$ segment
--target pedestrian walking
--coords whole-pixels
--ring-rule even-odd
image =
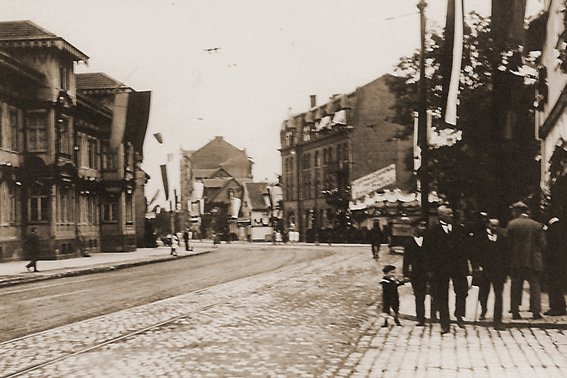
[[[384,276],[380,283],[382,287],[382,312],[385,318],[383,327],[388,327],[388,319],[391,315],[389,314],[392,310],[395,324],[401,326],[398,316],[399,316],[399,298],[398,287],[404,284],[406,282],[395,280],[395,273],[396,267],[392,265],[388,265],[383,268]]]
[[[185,245],[185,250],[188,251],[192,251],[192,249],[190,246],[191,233],[189,230],[185,230],[183,234],[183,237]]]
[[[423,248],[424,236],[426,228],[426,222],[423,220],[418,220],[414,227],[414,236],[408,240],[408,242],[404,249],[403,268],[404,277],[411,282],[412,288],[414,293],[416,310],[417,326],[425,326],[425,300],[427,289],[427,257]]]
[[[503,230],[500,227],[499,219],[490,219],[484,230],[477,237],[478,242],[475,261],[474,265],[479,275],[472,275],[479,280],[475,283],[479,288],[479,300],[481,308],[480,320],[486,320],[488,298],[491,286],[494,294],[494,307],[493,324],[495,329],[502,330],[505,328],[502,322],[503,302],[503,289],[508,273],[508,269],[509,259],[507,246]]]
[[[37,229],[34,227],[32,227],[29,234],[26,239],[25,244],[25,250],[31,261],[25,266],[29,272],[32,267],[34,272],[38,272],[37,266],[37,262],[39,258],[40,252],[40,242],[39,237],[37,234]]]
[[[521,303],[524,281],[528,281],[530,289],[530,310],[533,314],[532,319],[536,320],[542,318],[541,311],[541,280],[543,269],[543,254],[547,246],[546,236],[542,224],[530,218],[530,209],[524,202],[517,202],[511,206],[512,211],[514,218],[509,223],[506,231],[509,248],[510,256],[511,294],[511,311],[513,319],[521,319],[519,312],[519,307]]]
[[[565,296],[567,288],[566,280],[567,272],[567,224],[563,222],[557,217],[553,216],[548,222],[545,232],[548,244],[548,247],[545,251],[545,270],[547,281],[547,287],[550,309],[543,315],[554,316],[560,316],[567,315]]]
[[[470,250],[467,235],[463,226],[453,222],[453,210],[444,204],[438,207],[438,221],[425,236],[424,243],[428,264],[428,275],[433,285],[435,309],[439,312],[442,334],[450,332],[449,297],[449,283],[452,282],[456,300],[455,315],[459,327],[464,328],[464,318],[466,311],[466,298],[468,294],[468,282],[467,278],[469,274]]]
[[[373,227],[371,234],[371,244],[373,259],[378,261],[379,257],[379,253],[380,249],[383,239],[383,233],[380,227],[380,224],[376,222]]]

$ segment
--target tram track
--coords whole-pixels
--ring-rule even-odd
[[[315,260],[303,261],[290,265],[288,261],[282,262],[280,265],[269,271],[257,274],[253,274],[205,288],[192,291],[176,297],[164,299],[150,304],[137,307],[158,306],[173,301],[182,301],[186,299],[191,303],[191,297],[202,302],[205,295],[210,294],[214,297],[214,292],[223,292],[235,287],[244,287],[217,300],[212,300],[208,303],[152,323],[143,325],[135,329],[128,329],[124,332],[95,341],[90,345],[81,346],[75,350],[69,350],[59,353],[51,358],[46,357],[38,362],[36,357],[30,361],[36,361],[23,367],[15,368],[6,375],[1,376],[5,378],[19,377],[57,363],[124,340],[184,319],[190,318],[194,315],[229,303],[277,285],[287,280],[295,274],[303,274],[307,271],[315,272],[326,269],[334,265],[342,264],[351,259],[358,258],[358,255],[349,254],[345,256],[335,254]],[[0,354],[2,349],[41,336],[45,336],[63,331],[73,325],[67,325],[61,327],[25,336],[0,343]],[[86,320],[79,323],[96,323],[115,314],[106,314]],[[283,300],[288,300],[301,294],[304,290],[298,290],[285,296]],[[66,342],[81,341],[67,339]],[[137,310],[135,308],[118,312]],[[294,255],[292,261],[298,258]]]

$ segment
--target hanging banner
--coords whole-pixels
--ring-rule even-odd
[[[204,183],[196,181],[196,182],[193,183],[192,202],[198,201],[199,199],[203,198],[204,190]]]
[[[238,218],[238,215],[240,210],[241,200],[238,198],[233,197],[232,199],[231,197],[231,217],[234,219]]]
[[[166,200],[169,200],[169,190],[167,174],[167,169],[165,164],[160,165],[160,166],[162,177],[163,184],[165,193],[165,196]]]

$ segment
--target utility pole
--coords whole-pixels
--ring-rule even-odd
[[[428,6],[425,0],[420,0],[417,6],[420,13],[420,30],[421,34],[420,63],[420,68],[418,114],[418,139],[421,151],[420,183],[421,187],[421,207],[423,219],[429,224],[429,187],[428,164],[429,149],[427,137],[427,90],[425,72],[425,46],[426,24],[425,8]]]

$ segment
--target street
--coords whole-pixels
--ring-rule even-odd
[[[92,315],[106,314],[0,343],[0,369],[2,376],[53,377],[411,377],[429,376],[498,377],[506,376],[559,377],[567,375],[567,339],[560,329],[514,328],[499,332],[485,326],[469,325],[441,337],[438,323],[416,328],[414,320],[402,319],[402,327],[381,327],[383,320],[379,317],[381,265],[392,263],[399,265],[401,256],[383,253],[379,263],[373,262],[368,246],[286,246],[222,244],[218,251],[177,262],[153,264],[140,271],[136,268],[94,275],[42,290],[41,285],[59,284],[61,280],[40,283],[30,292],[15,293],[21,286],[4,289],[12,292],[9,305],[16,309],[18,298],[36,292],[36,306],[45,301],[60,301],[56,308],[68,303],[67,312],[79,313],[81,308],[94,306]],[[124,310],[119,309],[119,300],[129,297]],[[106,295],[113,304],[103,307],[100,303]],[[79,300],[70,294],[75,290],[80,291]],[[103,285],[93,292],[87,288]],[[54,292],[65,290],[60,298]]]

